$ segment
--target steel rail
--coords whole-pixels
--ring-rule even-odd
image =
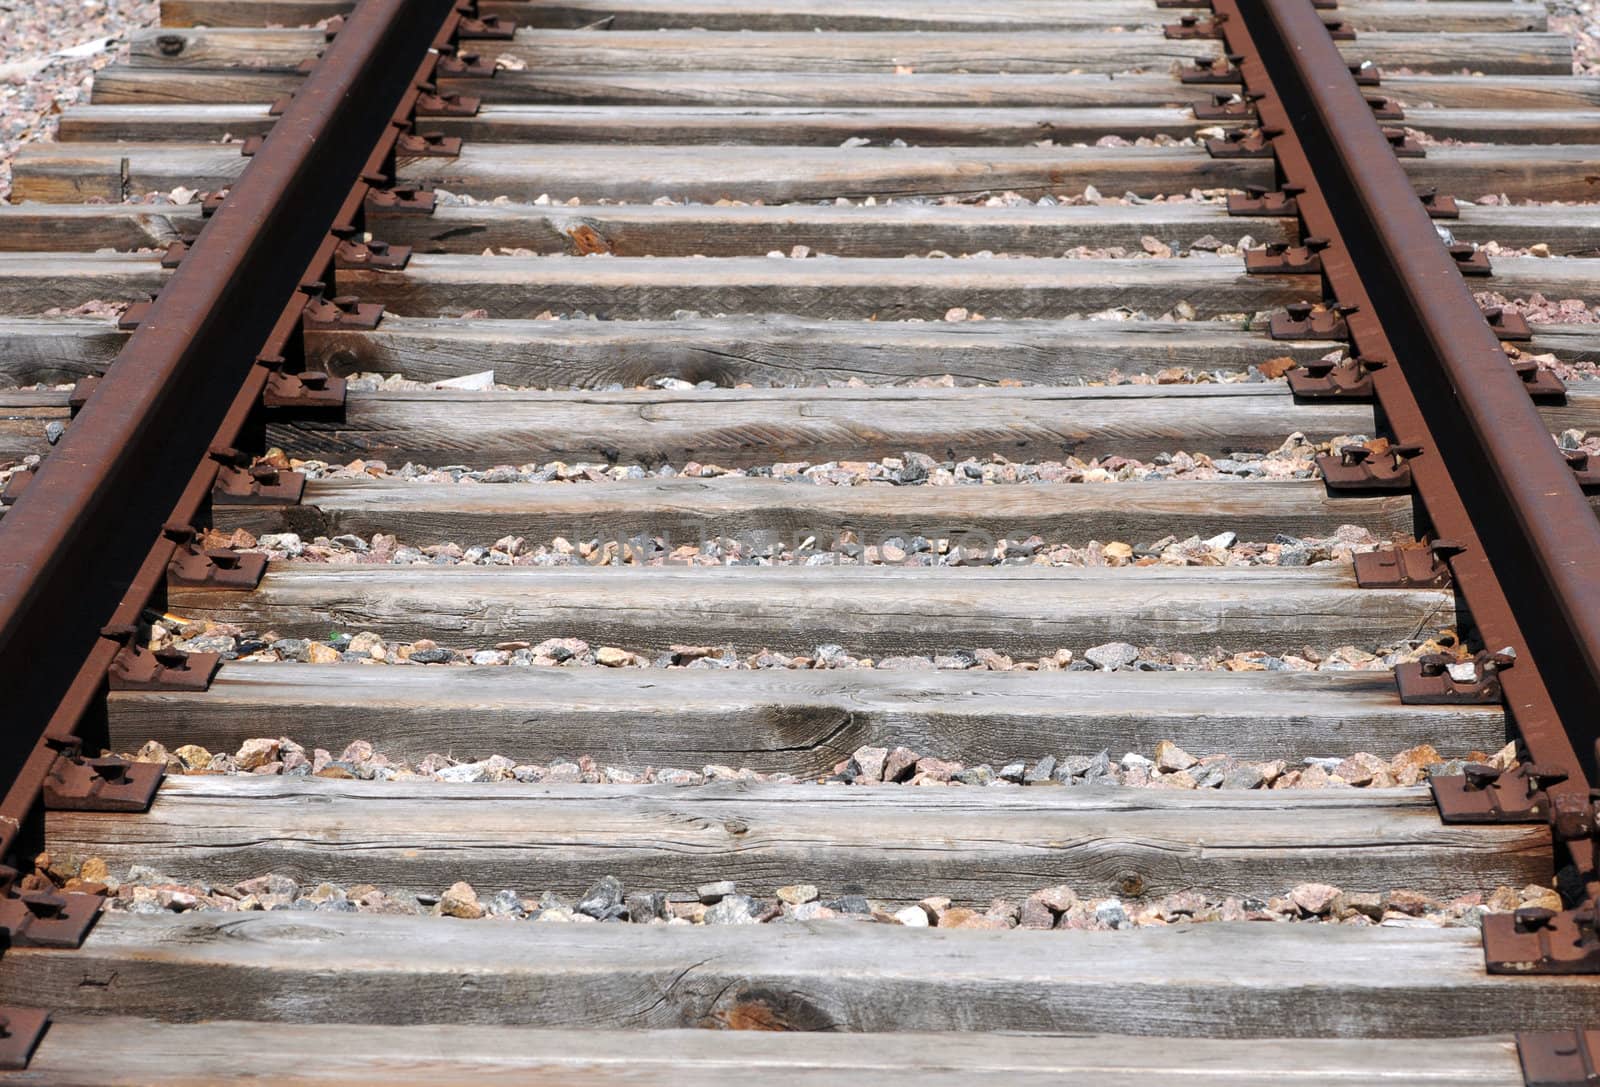
[[[1600,523],[1478,307],[1341,57],[1308,0],[1239,0],[1240,10],[1262,47],[1261,56],[1330,207],[1373,306],[1438,447],[1426,452],[1445,461],[1484,549],[1512,602],[1547,688],[1588,776],[1595,775],[1594,744],[1600,737]]]
[[[306,289],[331,259],[330,227],[351,214],[352,194],[386,137],[392,147],[398,108],[458,16],[450,0],[361,0],[159,295],[76,419],[0,524],[0,687],[8,701],[0,741],[0,865],[35,807],[50,766],[102,699],[107,671],[121,646],[101,634],[112,621],[131,622],[151,596],[159,596],[174,545],[162,526],[192,524],[217,472],[206,456],[218,441],[228,445],[258,403],[265,376],[257,357],[297,332]]]
[[[1357,371],[1369,373],[1382,425],[1394,436],[1422,509],[1418,522],[1436,538],[1471,619],[1489,650],[1509,649],[1514,659],[1495,676],[1523,749],[1523,764],[1505,774],[1490,767],[1430,782],[1443,819],[1479,822],[1549,822],[1566,910],[1532,909],[1484,917],[1481,942],[1487,971],[1501,974],[1600,973],[1600,874],[1597,870],[1596,708],[1600,706],[1600,524],[1490,327],[1310,0],[1212,0],[1216,22],[1260,120],[1259,142],[1276,159],[1283,201],[1292,200],[1307,242],[1294,259],[1318,258],[1326,293],[1345,318]],[[1518,1040],[1526,1068],[1550,1069],[1568,1060],[1571,1045],[1531,1034]]]
[[[1437,534],[1463,546],[1449,561],[1453,577],[1488,648],[1512,647],[1518,659],[1500,675],[1507,703],[1531,760],[1568,771],[1570,778],[1550,792],[1585,797],[1595,774],[1594,751],[1600,695],[1600,524],[1441,240],[1356,82],[1309,0],[1221,0],[1215,5],[1232,52],[1244,54],[1244,77],[1271,86],[1270,100],[1261,102],[1263,127],[1281,134],[1272,140],[1284,177],[1307,190],[1296,198],[1307,230],[1331,239],[1322,255],[1324,274],[1346,307],[1352,339],[1361,355],[1387,363],[1372,376],[1382,414],[1402,444],[1421,448],[1409,461],[1420,499]],[[1591,882],[1595,873],[1591,841],[1568,843],[1579,873]]]

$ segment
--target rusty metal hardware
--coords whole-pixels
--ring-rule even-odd
[[[403,156],[414,157],[442,157],[453,158],[459,155],[462,145],[461,137],[447,136],[437,132],[418,133],[414,132],[402,132],[398,137],[396,143],[396,153]]]
[[[177,545],[167,567],[167,581],[169,585],[219,589],[250,590],[257,586],[265,572],[266,556],[255,553],[242,553],[230,548],[201,548],[197,542],[198,532],[191,525],[170,523],[163,527],[163,535]]]
[[[365,210],[370,214],[376,212],[432,215],[436,207],[436,194],[431,191],[420,191],[414,188],[382,188],[374,187],[368,192],[365,202]]]
[[[1424,187],[1417,190],[1419,198],[1432,218],[1457,219],[1460,214],[1458,205],[1453,197],[1439,194],[1435,187]]]
[[[314,411],[330,411],[343,409],[346,399],[347,385],[344,378],[334,377],[322,371],[304,371],[294,374],[275,369],[268,377],[262,396],[263,406],[270,409],[292,409],[299,412]]]
[[[1516,1041],[1525,1087],[1591,1087],[1600,1080],[1600,1030],[1561,1030],[1557,1031],[1524,1031],[1516,1033]]]
[[[1449,824],[1497,824],[1548,823],[1552,817],[1552,805],[1548,788],[1569,779],[1564,772],[1523,763],[1507,770],[1483,764],[1467,764],[1460,775],[1444,775],[1431,778],[1430,785],[1442,822]]]
[[[268,114],[271,118],[280,116],[287,110],[293,99],[294,95],[290,92],[279,96],[269,105]]]
[[[1366,98],[1367,103],[1372,110],[1375,118],[1379,120],[1403,120],[1405,116],[1403,109],[1391,99],[1385,96],[1371,96]]]
[[[344,270],[361,269],[384,271],[398,271],[405,268],[412,254],[412,247],[405,245],[394,245],[375,239],[360,241],[346,239],[340,241],[335,250],[335,268]]]
[[[1358,87],[1377,86],[1381,83],[1381,69],[1371,61],[1344,64],[1347,70]]]
[[[1500,341],[1529,342],[1532,338],[1531,328],[1523,315],[1499,306],[1490,306],[1482,309],[1482,313],[1491,330]]]
[[[165,775],[165,767],[159,763],[134,762],[116,757],[87,758],[77,754],[63,754],[54,761],[44,783],[43,798],[47,810],[141,812],[149,809]]]
[[[1288,304],[1283,313],[1274,313],[1269,320],[1268,337],[1275,340],[1349,340],[1347,318],[1358,309],[1354,306],[1324,306],[1306,302]]]
[[[0,1070],[12,1071],[26,1069],[50,1022],[50,1013],[44,1009],[11,1005],[0,1005]]]
[[[1596,907],[1591,903],[1580,908],[1560,911],[1529,907],[1511,913],[1486,914],[1482,920],[1482,941],[1487,972],[1493,974],[1540,975],[1600,974],[1600,934],[1597,930]]]
[[[1285,376],[1292,394],[1297,398],[1314,400],[1339,399],[1353,402],[1371,400],[1375,393],[1372,377],[1373,372],[1387,365],[1387,360],[1356,356],[1337,362],[1322,360],[1309,361],[1288,371]]]
[[[492,78],[496,70],[495,66],[476,53],[462,51],[447,47],[440,50],[436,68],[436,74],[459,78]]]
[[[1492,275],[1492,270],[1488,253],[1470,243],[1456,243],[1448,246],[1447,251],[1454,260],[1457,270],[1464,276],[1478,277]]]
[[[1323,23],[1327,29],[1329,37],[1336,41],[1351,41],[1356,39],[1356,33],[1353,28],[1347,27],[1342,19],[1324,19]]]
[[[13,885],[16,878],[15,869],[0,869],[5,875],[5,894],[0,899],[0,928],[5,930],[7,946],[64,949],[78,948],[97,919],[105,896],[77,892],[67,893],[39,890],[16,891]]]
[[[1228,55],[1223,58],[1205,56],[1195,58],[1195,65],[1180,70],[1180,82],[1187,84],[1238,84],[1242,82],[1242,76],[1236,65],[1241,58],[1235,55]]]
[[[1285,185],[1275,190],[1259,185],[1248,185],[1243,193],[1230,193],[1227,198],[1227,211],[1230,216],[1294,217],[1298,215],[1298,208],[1295,197],[1303,190],[1300,186]]]
[[[120,646],[107,673],[110,690],[202,692],[208,688],[211,678],[222,663],[217,653],[185,653],[174,649],[150,650],[138,642],[138,627],[133,624],[111,624],[100,630],[101,637]]]
[[[1382,128],[1382,134],[1388,142],[1392,153],[1398,158],[1419,158],[1426,157],[1425,149],[1403,130],[1404,129]]]
[[[1197,15],[1183,15],[1178,24],[1167,24],[1163,26],[1164,37],[1171,40],[1186,40],[1213,39],[1221,37],[1220,21],[1215,16],[1208,20],[1203,20]]]
[[[1600,488],[1600,462],[1586,451],[1578,450],[1563,450],[1562,452],[1580,487],[1590,490]]]
[[[189,250],[189,244],[181,240],[169,243],[160,259],[160,266],[165,269],[174,269],[178,267]]]
[[[464,17],[457,23],[456,36],[458,40],[512,40],[517,24],[494,14],[483,16]]]
[[[201,197],[201,211],[203,219],[208,219],[221,207],[229,192],[226,187],[213,192],[203,193]]]
[[[74,419],[87,404],[89,398],[102,379],[100,374],[89,374],[78,379],[69,395],[68,405],[70,414]]]
[[[1519,352],[1509,358],[1512,368],[1523,381],[1523,388],[1536,403],[1565,403],[1567,388],[1563,381],[1552,371],[1541,369],[1534,359],[1520,356]]]
[[[1463,550],[1456,541],[1434,540],[1424,547],[1405,547],[1360,553],[1354,555],[1354,571],[1358,585],[1365,588],[1440,588],[1450,584],[1451,574],[1447,559]]]
[[[1247,274],[1259,275],[1272,274],[1320,274],[1322,270],[1320,251],[1328,246],[1328,239],[1312,237],[1304,239],[1302,245],[1296,246],[1283,243],[1271,243],[1259,248],[1247,250],[1245,254],[1245,269]]]
[[[377,329],[385,309],[381,304],[360,302],[356,296],[345,295],[327,299],[315,296],[307,302],[302,320],[302,328],[307,331],[370,331]]]
[[[265,134],[254,134],[247,137],[240,145],[240,152],[243,157],[254,157],[264,145],[266,138]]]
[[[417,98],[415,106],[415,116],[419,118],[464,117],[477,115],[481,107],[482,101],[480,96],[465,95],[455,92],[441,92],[429,85]]]
[[[293,505],[299,503],[304,491],[305,477],[302,473],[280,470],[264,464],[259,464],[246,468],[226,464],[219,468],[211,496],[214,505]]]
[[[1273,158],[1272,140],[1280,134],[1280,130],[1261,127],[1228,130],[1221,139],[1208,139],[1205,144],[1208,154],[1214,158]]]
[[[1328,490],[1344,491],[1387,492],[1409,490],[1413,484],[1409,460],[1421,452],[1420,447],[1392,445],[1380,455],[1365,445],[1354,444],[1342,447],[1338,454],[1322,454],[1315,459]]]
[[[1480,651],[1471,661],[1458,661],[1444,654],[1430,654],[1417,661],[1396,664],[1394,673],[1401,702],[1408,705],[1492,704],[1501,701],[1502,691],[1500,673],[1511,667],[1515,657],[1507,652]]]
[[[1207,121],[1221,121],[1258,120],[1254,102],[1259,95],[1228,93],[1217,93],[1213,96],[1213,102],[1209,104],[1200,103],[1193,106],[1192,111],[1196,120]]]

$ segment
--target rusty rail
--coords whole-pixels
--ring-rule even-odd
[[[1356,80],[1310,0],[1213,0],[1214,30],[1223,39],[1261,127],[1240,147],[1269,148],[1277,163],[1280,191],[1265,200],[1299,215],[1305,242],[1273,260],[1315,263],[1350,336],[1353,359],[1342,392],[1368,382],[1394,444],[1394,454],[1343,466],[1384,486],[1411,481],[1434,543],[1488,650],[1507,650],[1493,679],[1518,730],[1524,758],[1518,771],[1501,775],[1487,767],[1432,783],[1443,818],[1479,822],[1548,822],[1564,859],[1564,892],[1579,908],[1487,918],[1483,937],[1490,972],[1600,973],[1600,919],[1596,906],[1596,811],[1592,797],[1600,699],[1600,524],[1534,405],[1529,383],[1516,372],[1394,153],[1395,134],[1385,134]]]
[[[14,864],[18,835],[36,815],[41,794],[62,762],[96,739],[90,730],[111,669],[143,655],[131,641],[143,607],[159,599],[174,557],[185,547],[220,473],[231,472],[230,453],[301,326],[302,310],[331,284],[335,224],[358,216],[373,172],[391,161],[404,113],[436,59],[431,49],[445,46],[469,8],[456,9],[450,0],[360,0],[246,167],[68,430],[0,524],[0,674],[9,704],[0,741],[0,864]],[[210,662],[175,662],[174,670],[209,671]],[[11,873],[0,867],[0,892],[9,887]]]

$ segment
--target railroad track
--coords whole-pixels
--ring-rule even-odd
[[[1014,0],[991,11],[935,0],[858,10],[811,3],[344,0],[171,0],[49,143],[24,149],[0,221],[0,648],[7,713],[0,825],[0,1080],[37,1083],[740,1082],[765,1071],[795,1082],[1034,1082],[1577,1084],[1600,1062],[1594,806],[1600,533],[1586,495],[1600,422],[1593,187],[1600,81],[1574,75],[1572,42],[1541,4],[1515,0],[1213,0],[1208,10],[1137,0]]]

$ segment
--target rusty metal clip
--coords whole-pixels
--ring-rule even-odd
[[[492,78],[497,70],[493,64],[484,60],[479,54],[448,49],[441,49],[435,70],[436,74],[459,78]]]
[[[371,188],[367,194],[364,207],[368,213],[378,212],[432,215],[436,207],[436,194],[432,191],[420,191],[414,188]]]
[[[1558,1031],[1518,1031],[1515,1036],[1525,1087],[1593,1087],[1600,1075],[1600,1030],[1562,1030]]]
[[[240,152],[243,157],[252,157],[260,151],[266,139],[266,135],[261,134],[247,136],[240,146]]]
[[[1322,267],[1320,252],[1330,244],[1327,238],[1313,237],[1304,239],[1303,245],[1295,246],[1284,243],[1269,243],[1259,248],[1245,251],[1245,269],[1247,274],[1256,275],[1281,274],[1320,274]]]
[[[512,40],[517,24],[494,14],[482,16],[462,17],[457,24],[455,37],[459,40]]]
[[[1524,389],[1535,403],[1548,404],[1560,404],[1566,401],[1567,388],[1563,381],[1553,372],[1541,368],[1532,357],[1523,357],[1516,348],[1507,345],[1508,359],[1514,371],[1522,380]]]
[[[1342,19],[1324,19],[1323,22],[1331,38],[1336,41],[1352,41],[1356,39],[1355,29],[1347,27]]]
[[[1396,157],[1401,158],[1419,158],[1426,157],[1425,149],[1402,129],[1384,127],[1382,131]]]
[[[101,636],[122,644],[108,670],[109,688],[114,691],[205,691],[221,662],[218,653],[186,653],[173,649],[151,650],[137,643],[137,627],[131,624],[118,624],[101,628]]]
[[[1259,120],[1257,109],[1254,103],[1265,96],[1260,92],[1244,92],[1243,94],[1235,93],[1214,93],[1210,104],[1196,104],[1191,109],[1196,120],[1207,121],[1220,121]]]
[[[1243,58],[1236,54],[1230,54],[1223,58],[1209,57],[1196,57],[1194,66],[1180,69],[1180,82],[1193,85],[1228,84],[1242,84],[1242,74],[1237,65]]]
[[[1214,158],[1273,158],[1275,153],[1272,147],[1272,140],[1282,133],[1278,129],[1263,128],[1241,128],[1227,131],[1221,139],[1208,139],[1205,144],[1208,154]]]
[[[291,92],[279,96],[272,102],[268,109],[268,115],[272,117],[277,117],[282,115],[288,108],[295,95]]]
[[[174,269],[178,267],[189,250],[189,244],[181,240],[176,240],[169,243],[160,259],[160,266],[165,269]]]
[[[1557,911],[1527,906],[1510,914],[1500,913],[1487,914],[1482,919],[1482,941],[1487,972],[1493,974],[1542,975],[1600,974],[1600,935],[1597,931],[1595,905],[1590,903],[1579,909]]]
[[[1373,61],[1364,61],[1347,65],[1349,72],[1358,86],[1378,86],[1381,81],[1381,70]]]
[[[159,763],[134,762],[116,757],[87,758],[76,754],[63,754],[56,759],[44,781],[43,796],[46,810],[139,812],[148,811],[165,774],[165,767]]]
[[[413,114],[419,118],[475,116],[479,111],[482,103],[481,97],[449,92],[441,93],[428,84],[417,97]]]
[[[67,949],[79,947],[99,915],[105,896],[96,894],[27,890],[15,894],[9,885],[5,897],[0,897],[0,927],[6,931],[6,946]],[[7,868],[7,884],[15,881],[16,871]]]
[[[1387,365],[1386,360],[1353,357],[1337,362],[1325,360],[1308,361],[1288,371],[1285,375],[1291,392],[1296,398],[1313,400],[1338,399],[1352,402],[1370,401],[1375,395],[1371,374]]]
[[[1410,489],[1412,482],[1409,458],[1421,452],[1419,447],[1392,445],[1381,456],[1365,445],[1354,444],[1343,446],[1337,454],[1320,454],[1316,461],[1328,489],[1342,491],[1402,491]]]
[[[1346,317],[1358,308],[1354,306],[1326,305],[1301,302],[1287,305],[1284,313],[1274,313],[1269,320],[1268,337],[1275,340],[1348,340],[1349,334]]]
[[[1488,306],[1482,310],[1485,319],[1498,338],[1503,341],[1527,342],[1532,340],[1531,329],[1524,316],[1513,311],[1509,311],[1500,306]]]
[[[306,331],[369,331],[377,329],[385,308],[381,304],[360,302],[357,296],[335,296],[331,300],[316,296],[308,299],[302,318],[302,329]]]
[[[1441,821],[1448,824],[1512,824],[1549,822],[1552,814],[1548,787],[1566,780],[1567,774],[1559,772],[1547,772],[1536,766],[1523,763],[1509,770],[1477,763],[1465,765],[1462,774],[1431,777],[1430,784]]]
[[[338,242],[334,254],[334,265],[336,270],[364,269],[382,271],[399,271],[406,267],[412,253],[412,246],[394,245],[375,239],[360,241],[346,239]]]
[[[1568,464],[1572,469],[1580,486],[1587,490],[1600,489],[1600,462],[1584,450],[1563,450],[1562,452]]]
[[[316,410],[323,411],[342,409],[346,400],[346,380],[320,371],[305,371],[298,373],[275,371],[268,376],[262,399],[263,406],[270,409],[292,409],[300,411]]]
[[[462,145],[461,137],[448,136],[435,132],[421,133],[403,132],[397,137],[395,149],[397,154],[413,157],[440,157],[453,158],[459,156]]]
[[[1385,96],[1372,96],[1366,98],[1367,104],[1371,107],[1374,117],[1379,120],[1403,120],[1405,116],[1403,109],[1391,99]]]
[[[1163,26],[1164,37],[1173,40],[1219,39],[1223,36],[1220,24],[1224,21],[1222,16],[1213,15],[1211,19],[1203,20],[1197,15],[1190,14],[1181,16],[1178,24],[1167,24]]]
[[[257,586],[265,572],[266,556],[256,553],[243,553],[230,548],[200,548],[197,543],[198,532],[190,525],[170,523],[163,526],[163,535],[178,545],[167,567],[168,585],[249,591]]]
[[[1260,185],[1247,185],[1244,193],[1229,193],[1227,199],[1227,212],[1231,216],[1272,217],[1294,217],[1298,215],[1297,196],[1304,191],[1302,186],[1284,185],[1275,191]]]
[[[1424,187],[1417,190],[1419,199],[1423,204],[1431,218],[1458,219],[1460,214],[1458,205],[1454,198],[1446,195],[1440,195],[1435,187]]]
[[[223,188],[213,192],[203,193],[201,200],[201,208],[202,218],[209,218],[221,207],[228,194],[228,188]]]
[[[230,505],[249,504],[298,504],[303,493],[306,478],[301,473],[282,470],[265,463],[249,464],[249,457],[236,449],[213,447],[208,453],[220,465],[212,492],[212,504]]]
[[[1492,271],[1488,252],[1469,243],[1455,243],[1448,246],[1447,250],[1455,262],[1456,269],[1464,276],[1478,277],[1491,275]]]
[[[50,1021],[50,1013],[44,1009],[11,1005],[0,1005],[0,1070],[13,1071],[26,1069]]]
[[[1461,544],[1448,540],[1435,540],[1422,547],[1403,547],[1359,553],[1354,556],[1354,571],[1358,585],[1364,588],[1441,588],[1450,584],[1451,574],[1447,559],[1465,549]]]
[[[1514,657],[1506,652],[1481,651],[1468,661],[1458,661],[1444,654],[1430,654],[1417,661],[1396,664],[1394,673],[1401,702],[1407,705],[1437,705],[1492,704],[1501,701],[1501,688],[1498,673],[1514,664]]]

